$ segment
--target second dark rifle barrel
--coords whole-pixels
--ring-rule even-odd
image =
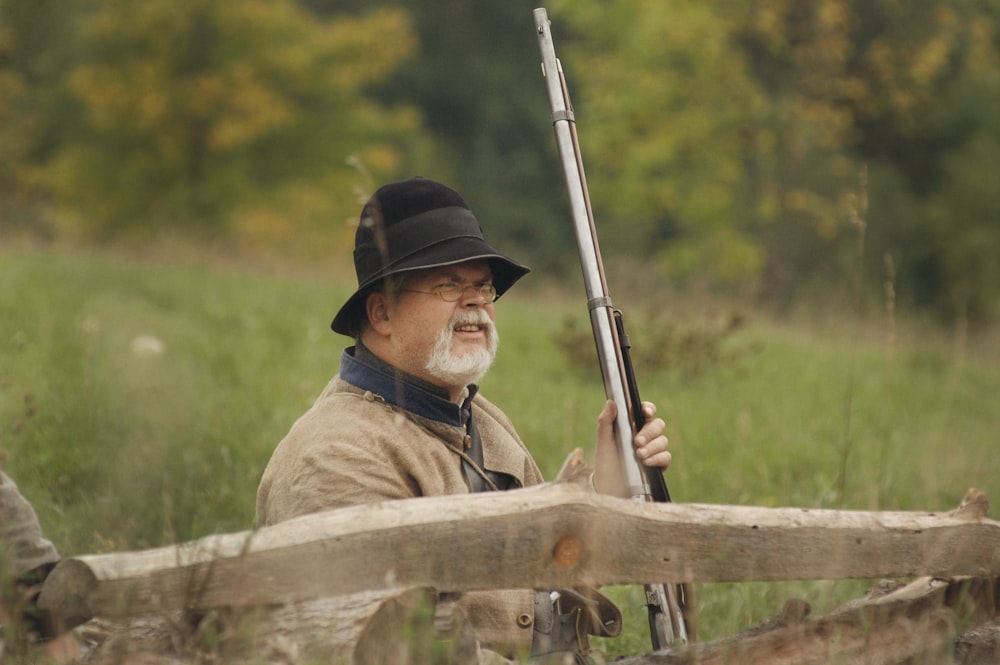
[[[633,440],[644,420],[620,314],[613,307],[606,283],[578,140],[574,115],[561,65],[556,57],[546,9],[540,8],[533,11],[542,59],[542,66],[552,110],[553,125],[569,201],[588,301],[588,308],[607,398],[616,404],[615,437],[629,492],[634,499],[644,501],[670,501],[661,470],[645,469],[635,456]],[[667,647],[677,641],[688,642],[688,635],[676,589],[669,585],[645,585],[653,650]]]

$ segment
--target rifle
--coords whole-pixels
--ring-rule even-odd
[[[561,64],[556,57],[546,9],[538,8],[533,11],[542,59],[542,68],[551,104],[554,130],[572,215],[587,295],[589,312],[607,398],[613,401],[617,408],[615,431],[617,446],[631,496],[636,501],[670,502],[670,496],[661,469],[644,467],[635,457],[633,441],[635,436],[645,423],[630,354],[630,343],[624,329],[622,313],[613,307],[606,282],[576,129],[574,114]],[[685,623],[684,606],[691,607],[693,597],[687,585],[648,584],[644,586],[647,601],[651,640],[655,651],[679,642],[686,644],[694,637]]]

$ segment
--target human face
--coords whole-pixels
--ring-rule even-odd
[[[473,261],[446,267],[419,271],[407,275],[402,289],[392,301],[389,309],[391,326],[390,340],[396,365],[405,371],[448,389],[453,395],[462,392],[468,384],[478,381],[488,369],[495,356],[498,340],[495,324],[495,309],[491,298],[486,297],[475,288],[467,288],[456,302],[447,302],[434,292],[435,287],[448,283],[473,286],[489,283],[492,277],[488,261]]]

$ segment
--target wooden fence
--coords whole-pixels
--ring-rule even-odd
[[[94,617],[114,618],[274,608],[256,632],[295,640],[321,628],[349,658],[378,607],[415,589],[462,591],[507,588],[547,588],[592,585],[881,578],[918,580],[886,595],[861,600],[826,617],[808,619],[793,607],[775,618],[773,628],[707,644],[634,657],[632,663],[774,663],[849,662],[890,663],[948,648],[959,634],[996,623],[1000,572],[1000,523],[989,519],[987,497],[971,490],[959,508],[949,512],[881,512],[644,503],[599,496],[574,483],[557,483],[513,492],[416,499],[353,507],[304,517],[257,531],[213,536],[185,544],[145,551],[83,556],[62,561],[46,581],[40,603],[72,626]],[[299,611],[281,615],[286,608],[338,608],[343,614],[338,630]]]

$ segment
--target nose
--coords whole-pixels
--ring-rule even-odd
[[[476,307],[483,306],[492,302],[483,291],[481,286],[472,284],[464,287],[460,301],[463,305]]]

